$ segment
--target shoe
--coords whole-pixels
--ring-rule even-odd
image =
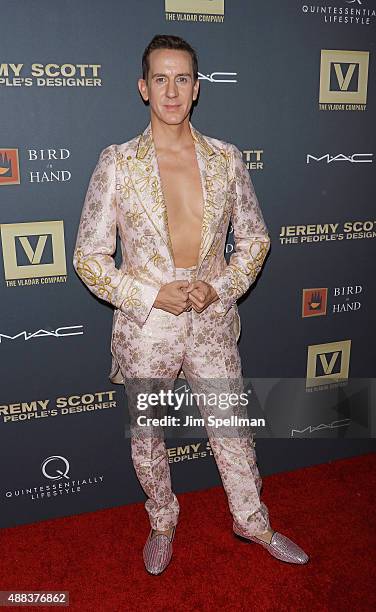
[[[304,564],[308,562],[309,556],[296,544],[286,536],[276,531],[273,532],[270,542],[268,543],[255,536],[250,535],[240,528],[233,522],[233,530],[236,535],[243,538],[262,545],[271,555],[278,559],[289,563]]]
[[[150,530],[148,537],[143,550],[143,556],[145,567],[149,573],[156,575],[161,573],[167,566],[171,560],[173,548],[172,543],[175,535],[176,527],[175,525],[170,537],[165,534],[157,534],[152,537],[153,529]]]

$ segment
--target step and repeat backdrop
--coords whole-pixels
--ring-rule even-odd
[[[143,50],[155,33],[177,34],[190,42],[199,55],[200,98],[191,122],[203,134],[233,143],[243,152],[271,238],[271,248],[262,271],[249,292],[238,303],[242,327],[239,343],[245,383],[251,392],[249,415],[255,418],[254,434],[260,471],[264,475],[374,450],[375,301],[374,269],[376,228],[375,209],[374,129],[376,112],[375,53],[376,3],[370,0],[317,0],[310,4],[289,0],[109,0],[25,1],[2,2],[0,28],[0,190],[1,268],[0,526],[4,527],[146,500],[131,461],[125,386],[110,382],[112,307],[90,294],[71,265],[79,220],[89,180],[102,149],[113,143],[122,143],[141,133],[149,122],[149,112],[137,90]],[[179,439],[165,432],[174,489],[177,493],[220,484],[220,478],[205,432]],[[235,248],[230,225],[226,250],[227,261]],[[190,393],[181,378],[176,385],[180,393]],[[114,260],[120,265],[119,243]]]

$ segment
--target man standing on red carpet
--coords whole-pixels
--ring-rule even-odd
[[[150,107],[150,123],[142,134],[125,143],[110,145],[102,151],[90,182],[82,211],[73,260],[76,271],[92,292],[115,306],[111,346],[113,362],[110,380],[125,383],[132,422],[131,435],[132,460],[139,480],[148,498],[145,504],[151,527],[143,552],[145,567],[150,573],[160,574],[171,560],[172,546],[179,513],[179,503],[171,487],[170,471],[162,427],[153,423],[143,428],[138,421],[140,389],[146,397],[159,384],[159,390],[171,390],[175,379],[182,371],[193,393],[242,393],[242,370],[237,342],[240,322],[236,302],[256,279],[270,246],[270,239],[252,183],[240,152],[234,145],[201,134],[190,122],[190,113],[199,91],[197,55],[187,42],[177,36],[157,35],[147,47],[142,59],[143,77],[137,82],[142,98]],[[289,538],[271,529],[267,506],[260,500],[261,480],[256,461],[253,437],[248,427],[217,427],[208,423],[213,415],[237,418],[246,414],[239,403],[228,406],[225,415],[219,405],[207,406],[199,403],[199,408],[228,499],[235,534],[261,545],[277,558],[292,563],[307,563],[307,554]],[[228,265],[223,254],[230,219],[234,230],[235,250]],[[117,227],[121,238],[122,264],[118,270],[114,262]],[[160,407],[151,407],[148,414],[157,416]]]

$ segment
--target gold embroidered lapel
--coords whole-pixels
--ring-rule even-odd
[[[195,142],[196,154],[201,177],[203,192],[204,204],[201,241],[198,262],[198,267],[203,262],[209,251],[225,209],[227,188],[227,167],[226,158],[218,149],[214,149],[200,132],[199,132],[190,124],[193,138]]]

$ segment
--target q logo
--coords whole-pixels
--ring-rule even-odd
[[[42,462],[41,466],[43,475],[48,479],[57,480],[63,478],[69,479],[68,473],[70,468],[69,463],[65,457],[59,456],[50,456]],[[47,472],[47,466],[49,467]],[[52,466],[50,465],[52,462]]]

